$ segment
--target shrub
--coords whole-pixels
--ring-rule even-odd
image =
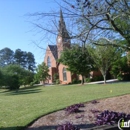
[[[98,110],[92,109],[90,110],[93,114],[101,112]]]
[[[121,77],[123,77],[123,81],[130,81],[130,74],[125,74]]]
[[[32,85],[37,84],[40,83],[36,80],[35,80],[29,84],[31,85],[29,86],[34,86]]]
[[[72,84],[77,84],[78,82],[78,80],[74,78],[72,81]]]
[[[98,115],[96,117],[96,122],[94,122],[98,125],[106,125],[104,124],[112,125],[118,122],[120,118],[121,119],[122,118],[126,120],[130,119],[130,115],[127,115],[124,113],[115,112],[106,110],[104,111]]]
[[[81,80],[78,80],[78,83],[81,83]]]
[[[34,82],[31,82],[30,84],[31,88],[34,84]]]
[[[59,125],[56,130],[81,130],[79,128],[75,126],[71,123],[70,122],[66,122],[66,123]]]
[[[90,78],[86,78],[86,82],[91,82],[91,79]]]
[[[67,111],[68,114],[80,112],[79,108],[82,107],[84,107],[84,104],[83,104],[79,103],[81,104],[76,104],[69,106],[64,110]]]
[[[103,80],[103,76],[96,76],[92,78],[92,81],[99,81]]]
[[[117,79],[121,81],[122,79],[123,81],[123,77],[122,74],[118,74],[117,77]]]
[[[56,79],[56,84],[60,84],[60,80],[58,79]]]
[[[95,104],[99,102],[96,100],[91,101],[92,104]]]
[[[19,79],[17,75],[12,75],[14,76],[10,76],[10,83],[9,88],[10,90],[14,90],[19,89],[20,85],[19,84]]]
[[[56,82],[59,78],[59,74],[57,73],[56,72],[53,76],[53,83],[57,83]]]

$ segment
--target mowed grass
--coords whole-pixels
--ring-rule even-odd
[[[75,103],[85,102],[96,99],[100,99],[110,97],[122,95],[126,94],[130,94],[130,83],[112,83],[114,84],[109,84],[105,85],[101,84],[91,85],[77,85],[59,86],[37,87],[22,89],[19,90],[19,92],[3,90],[0,90],[0,130],[14,130],[21,129],[37,118],[41,116],[58,110]]]

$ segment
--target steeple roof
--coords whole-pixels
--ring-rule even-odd
[[[60,9],[60,22],[61,22],[65,21],[63,20],[63,16],[62,9]]]
[[[66,27],[63,16],[62,10],[60,8],[60,14],[59,27],[58,35],[64,38],[69,38],[69,35],[67,30]]]

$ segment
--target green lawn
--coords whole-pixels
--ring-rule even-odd
[[[20,89],[18,93],[14,91],[8,92],[10,91],[0,90],[0,130],[16,130],[23,127],[27,125],[35,119],[41,116],[60,109],[64,108],[69,105],[76,103],[82,102],[86,102],[91,100],[104,98],[127,94],[130,94],[130,83],[116,83],[112,84],[109,84],[105,85],[101,84],[95,85],[83,85],[85,86],[79,85],[58,86],[41,87],[37,87],[25,89]],[[110,90],[114,91],[111,94]]]

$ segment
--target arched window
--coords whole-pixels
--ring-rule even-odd
[[[63,68],[63,72],[62,70],[63,74],[63,81],[66,81],[67,80],[66,69],[67,68]]]
[[[47,66],[50,67],[51,67],[51,63],[50,58],[48,55],[47,62]]]

